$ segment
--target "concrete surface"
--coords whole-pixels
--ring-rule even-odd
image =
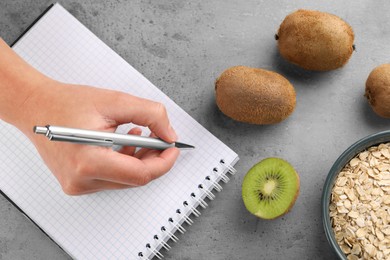
[[[321,221],[320,202],[322,187],[328,171],[341,152],[354,142],[369,134],[390,128],[390,120],[380,118],[373,113],[363,97],[366,78],[375,66],[389,61],[390,53],[390,5],[388,1],[288,1],[264,1],[260,0],[236,1],[165,0],[159,1],[95,1],[59,1],[62,5],[93,32],[166,93],[198,121],[237,152],[241,158],[237,166],[238,172],[210,206],[187,232],[169,252],[163,252],[167,259],[329,259],[336,258],[326,240]],[[333,13],[348,21],[353,28],[356,36],[356,49],[349,63],[343,69],[322,73],[308,72],[288,64],[278,55],[274,35],[284,17],[298,8],[316,9]],[[294,84],[297,94],[297,106],[293,115],[280,124],[268,126],[256,126],[235,122],[221,114],[216,107],[214,96],[214,80],[225,69],[234,65],[246,65],[274,70],[286,76]],[[241,200],[241,185],[244,175],[251,166],[262,159],[271,156],[277,156],[288,160],[301,175],[301,193],[292,211],[283,217],[272,221],[259,220],[247,212]],[[69,257],[4,198],[0,195],[0,259],[68,259]],[[52,1],[46,0],[27,1],[17,0],[1,0],[0,5],[0,36],[10,44]]]

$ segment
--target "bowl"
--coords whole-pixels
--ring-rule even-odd
[[[379,145],[377,144],[390,142],[390,130],[370,135],[358,141],[352,145],[340,155],[331,168],[325,181],[323,189],[321,205],[322,213],[322,220],[326,236],[329,243],[332,248],[339,258],[340,259],[347,259],[345,255],[339,246],[336,240],[330,220],[329,210],[330,198],[333,186],[336,179],[339,173],[349,161],[361,152],[372,146]]]

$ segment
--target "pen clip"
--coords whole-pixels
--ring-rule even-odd
[[[58,141],[72,142],[75,143],[93,145],[101,146],[105,146],[109,147],[113,145],[113,141],[111,140],[98,139],[88,138],[77,137],[73,136],[57,135],[53,134],[49,134],[48,136],[49,140]]]

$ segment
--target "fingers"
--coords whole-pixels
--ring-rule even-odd
[[[172,148],[162,151],[146,149],[142,149],[133,156],[129,156],[129,154],[134,154],[135,147],[124,147],[120,153],[114,151],[109,149],[97,149],[89,150],[88,154],[89,156],[76,167],[77,171],[72,175],[68,175],[69,178],[60,183],[64,192],[69,195],[79,195],[97,192],[102,190],[121,189],[145,185],[151,181],[163,175],[171,169],[179,154],[179,149]],[[130,134],[140,134],[142,129],[134,128],[129,131]]]
[[[98,159],[96,167],[100,172],[94,174],[93,178],[106,181],[127,185],[136,186],[142,186],[163,175],[171,169],[179,154],[179,149],[175,148],[170,148],[163,151],[155,151],[147,157],[139,159],[134,157],[112,151],[109,151],[104,161]]]
[[[120,150],[118,150],[119,153],[126,154],[132,156],[134,155],[136,148],[136,147],[123,146]],[[137,127],[133,128],[128,132],[128,134],[137,135],[141,135],[142,133],[142,132],[141,128]]]
[[[74,185],[72,189],[65,189],[64,192],[69,195],[81,195],[88,194],[100,191],[107,190],[122,189],[131,188],[135,186],[111,182],[100,180],[90,180],[90,181],[83,183],[79,183],[76,185]]]
[[[148,183],[154,179],[159,177],[171,169],[179,153],[177,148],[171,148],[160,153],[158,150],[149,150],[142,160],[137,159],[137,158],[111,151],[109,156],[105,156],[107,159],[104,163],[102,159],[97,162],[90,162],[89,165],[94,165],[94,167],[84,167],[84,169],[90,169],[90,170],[79,172],[76,176],[83,176],[83,178],[77,178],[74,180],[68,180],[61,184],[64,192],[69,195],[80,195],[92,193],[104,190],[123,189],[146,185]]]
[[[146,126],[159,137],[168,142],[176,142],[177,136],[170,124],[165,106],[163,104],[123,93],[116,93],[115,100],[116,98],[116,106],[110,106],[108,111],[109,117],[115,120],[118,124],[122,124],[131,122],[142,126]]]
[[[153,150],[148,148],[143,148],[138,151],[138,152],[134,154],[135,157],[140,159],[144,157],[145,154],[149,153],[153,153],[153,151],[158,153],[161,152],[157,150]],[[154,133],[150,133],[149,137],[153,137],[153,138],[157,137]]]
[[[158,155],[160,151],[156,150],[146,149],[141,149],[141,150],[137,152],[134,156],[139,159],[143,160],[144,159],[152,158],[158,156]]]

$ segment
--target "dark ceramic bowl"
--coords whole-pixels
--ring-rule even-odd
[[[330,197],[334,183],[339,173],[349,161],[361,152],[372,146],[377,145],[381,143],[386,143],[390,142],[390,130],[370,135],[358,141],[345,150],[335,162],[329,172],[324,185],[321,204],[322,212],[322,219],[327,239],[334,251],[340,259],[347,259],[345,255],[339,246],[337,242],[330,222],[329,207],[330,201]]]

